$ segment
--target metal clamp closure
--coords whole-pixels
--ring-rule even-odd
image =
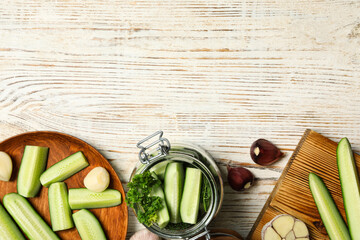
[[[138,142],[136,146],[141,149],[140,150],[139,155],[139,159],[141,163],[146,164],[151,163],[149,162],[153,160],[167,155],[171,147],[170,143],[168,139],[162,137],[163,135],[163,131],[158,131],[153,134],[149,136]],[[142,144],[157,136],[158,136],[158,139],[145,146],[142,146]],[[158,144],[158,147],[154,150],[156,151],[146,151],[151,149],[154,145]],[[154,153],[157,152],[156,156]]]

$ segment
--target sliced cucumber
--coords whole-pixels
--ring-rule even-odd
[[[183,164],[179,162],[173,162],[168,164],[165,172],[164,183],[164,187],[165,197],[168,209],[170,216],[170,223],[177,223],[181,222],[180,211],[180,205],[182,194],[184,178],[184,173]]]
[[[360,240],[359,228],[360,224],[360,189],[359,178],[356,166],[352,149],[350,143],[347,138],[343,138],[339,143],[337,149],[337,160],[338,168],[342,191],[346,216],[348,224],[351,237],[354,240]]]
[[[0,205],[0,239],[3,240],[15,240],[13,239],[20,240],[25,240],[25,238],[22,234],[18,227],[10,216],[1,204]]]
[[[351,240],[349,232],[346,225],[339,212],[327,188],[321,178],[313,173],[309,173],[309,186],[320,215],[328,234],[330,238],[334,240],[338,239],[345,240]]]
[[[164,180],[165,171],[167,166],[170,162],[173,162],[170,160],[166,160],[164,161],[159,163],[154,166],[150,169],[150,171],[155,173],[159,178],[160,180]]]
[[[49,148],[45,147],[33,146],[26,145],[25,147],[18,175],[17,184],[17,192],[21,195],[25,197],[35,197],[38,193],[41,187],[40,179],[40,175],[42,174],[46,167],[48,155]]]
[[[79,233],[82,240],[106,240],[106,237],[104,232],[99,221],[98,220],[89,210],[83,209],[73,214],[73,218],[75,223],[75,225]]]
[[[89,166],[89,164],[86,158],[83,153],[79,151],[54,164],[43,173],[40,178],[41,184],[46,187],[55,182],[59,182],[63,181],[88,166]]]
[[[53,231],[58,231],[72,228],[74,225],[72,219],[72,213],[68,201],[68,193],[66,184],[63,182],[58,182],[50,185],[48,192],[49,207],[50,213],[51,223]]]
[[[4,196],[3,201],[4,206],[9,213],[13,218],[18,225],[27,236],[30,240],[61,240],[51,229],[35,210],[27,200],[27,199],[20,195],[16,193],[9,193]]]
[[[166,204],[164,192],[161,186],[155,186],[157,187],[153,187],[151,192],[150,195],[151,196],[157,196],[161,198],[163,206],[164,207],[160,209],[157,214],[157,218],[156,222],[159,227],[162,228],[166,227],[168,224],[170,220],[170,218],[167,206]],[[158,178],[156,174],[154,173],[151,174],[156,178]]]
[[[107,189],[102,192],[93,192],[85,188],[74,188],[69,190],[69,204],[71,209],[94,208],[100,208],[116,206],[121,203],[121,194],[118,190],[112,189]]]
[[[194,168],[186,168],[185,180],[180,209],[180,213],[182,222],[192,224],[196,224],[199,210],[200,197],[202,177],[202,173],[201,170]]]

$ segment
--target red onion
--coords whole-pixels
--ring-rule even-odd
[[[231,188],[237,191],[241,191],[245,190],[249,188],[253,185],[254,179],[254,175],[247,169],[242,167],[238,167],[232,168],[228,165],[227,167],[228,173],[228,181]]]

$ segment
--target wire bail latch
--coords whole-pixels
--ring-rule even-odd
[[[163,131],[158,131],[138,142],[136,146],[140,148],[139,157],[140,162],[144,164],[149,164],[150,162],[151,161],[167,155],[171,147],[170,143],[168,139],[162,137],[163,135]],[[158,137],[158,139],[145,146],[141,145],[144,143],[156,137]],[[158,144],[157,148],[153,150],[150,149],[155,145]],[[158,154],[154,155],[156,151],[157,153]]]

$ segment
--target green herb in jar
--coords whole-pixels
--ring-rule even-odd
[[[133,209],[137,209],[137,217],[140,223],[150,226],[157,221],[157,212],[163,207],[161,198],[157,196],[150,196],[150,193],[153,188],[161,185],[161,181],[153,177],[150,172],[147,171],[143,173],[135,175],[132,180],[128,184],[129,189],[125,200],[128,206],[132,207]]]
[[[209,207],[211,199],[211,192],[210,185],[207,179],[203,176],[203,184],[201,194],[201,198],[202,208],[206,213],[209,209]]]

